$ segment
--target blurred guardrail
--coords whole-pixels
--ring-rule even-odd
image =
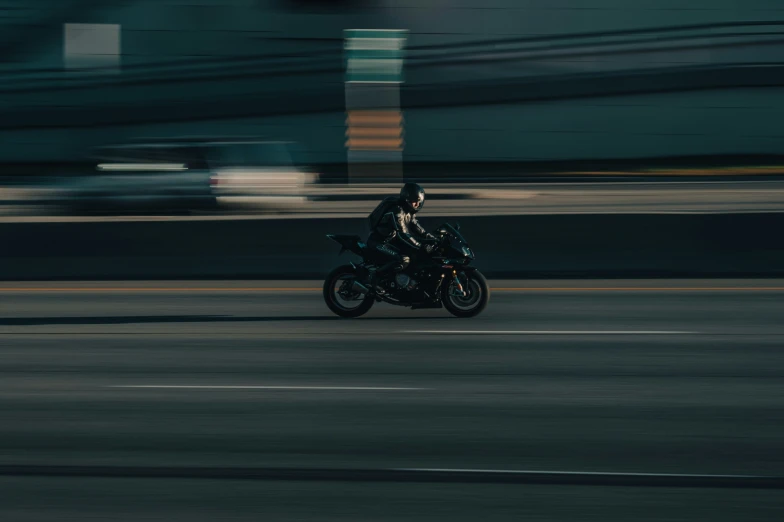
[[[364,218],[318,218],[287,220],[233,219],[213,220],[90,222],[48,222],[0,223],[0,240],[4,246],[0,264],[0,280],[106,279],[277,278],[320,278],[332,267],[349,259],[337,257],[337,248],[324,237],[326,233],[365,234]],[[784,276],[784,243],[779,232],[784,226],[784,213],[753,213],[745,214],[625,214],[481,216],[459,218],[464,233],[477,253],[477,265],[492,277],[703,277]],[[432,226],[447,218],[425,218],[425,226]]]
[[[713,154],[707,155],[590,159],[506,161],[420,161],[406,159],[404,166],[405,181],[425,182],[429,184],[518,182],[565,181],[616,181],[620,179],[696,179],[761,178],[784,177],[784,156],[775,154]],[[56,186],[66,178],[94,175],[96,171],[95,162],[48,162],[0,163],[0,187]],[[318,173],[319,185],[345,185],[349,177],[345,160],[337,162],[308,165],[309,169]],[[391,179],[378,175],[371,178],[351,177],[351,185],[399,184],[403,181],[398,177]],[[385,172],[389,170],[389,164],[366,164],[368,172]]]
[[[137,190],[128,190],[127,184],[117,187],[108,182],[101,182],[100,178],[75,178],[55,179],[35,184],[0,185],[0,216],[30,215],[37,216],[93,215],[134,215],[155,213],[163,216],[186,213],[200,213],[215,216],[227,213],[250,213],[285,212],[290,215],[317,212],[323,213],[367,215],[378,201],[399,191],[401,184],[358,184],[346,185],[330,184],[322,185],[307,183],[300,186],[277,186],[261,184],[255,192],[244,186],[232,193],[209,192],[207,179],[202,183],[185,180],[169,181],[169,187],[165,183],[141,185]],[[428,198],[437,202],[462,202],[467,200],[490,199],[494,202],[502,199],[516,201],[530,196],[527,190],[464,185],[437,185],[428,190]],[[105,189],[99,194],[86,191],[93,186]]]
[[[27,220],[87,221],[112,219],[116,221],[135,219],[145,215],[152,220],[188,219],[202,221],[226,219],[242,215],[244,219],[306,219],[318,215],[326,218],[367,216],[381,199],[399,192],[400,183],[352,184],[315,184],[243,193],[238,197],[223,198],[197,189],[208,182],[193,185],[169,180],[169,184],[139,184],[139,190],[127,191],[125,184],[112,193],[96,194],[75,190],[67,184],[53,185],[16,185],[0,186],[0,220],[21,222]],[[427,184],[427,216],[483,216],[545,214],[702,213],[784,212],[784,180],[776,177],[761,178],[753,176],[744,179],[671,182],[661,180],[625,181],[601,183],[451,183]]]

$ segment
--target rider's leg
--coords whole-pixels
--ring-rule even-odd
[[[397,249],[386,243],[380,242],[371,245],[379,255],[379,257],[386,261],[384,264],[375,271],[371,273],[371,278],[370,283],[378,292],[384,292],[380,284],[382,280],[391,275],[405,269],[410,264],[410,258],[401,254]]]
[[[394,259],[384,265],[378,269],[376,273],[380,276],[386,276],[391,274],[400,272],[404,270],[409,266],[410,262],[410,257],[397,254]]]

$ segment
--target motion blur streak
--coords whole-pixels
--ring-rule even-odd
[[[186,165],[182,164],[98,164],[97,169],[105,171],[132,171],[137,170],[141,171],[145,170],[158,171],[162,171],[173,170],[178,171],[187,170]]]

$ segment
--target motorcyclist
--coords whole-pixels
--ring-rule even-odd
[[[416,213],[422,209],[425,199],[425,191],[417,183],[406,183],[401,190],[399,196],[386,198],[380,203],[369,217],[371,232],[367,244],[384,264],[371,274],[370,283],[378,293],[384,293],[379,283],[393,273],[401,272],[409,266],[412,255],[421,250],[430,253],[435,247],[436,238],[421,226],[416,218]]]

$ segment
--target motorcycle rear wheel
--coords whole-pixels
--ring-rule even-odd
[[[323,288],[323,295],[326,305],[332,312],[341,317],[348,318],[354,318],[362,316],[370,310],[374,303],[374,297],[369,294],[362,296],[354,291],[350,290],[351,285],[357,280],[356,270],[351,265],[344,265],[336,268],[326,277]],[[355,307],[350,305],[355,303]]]

